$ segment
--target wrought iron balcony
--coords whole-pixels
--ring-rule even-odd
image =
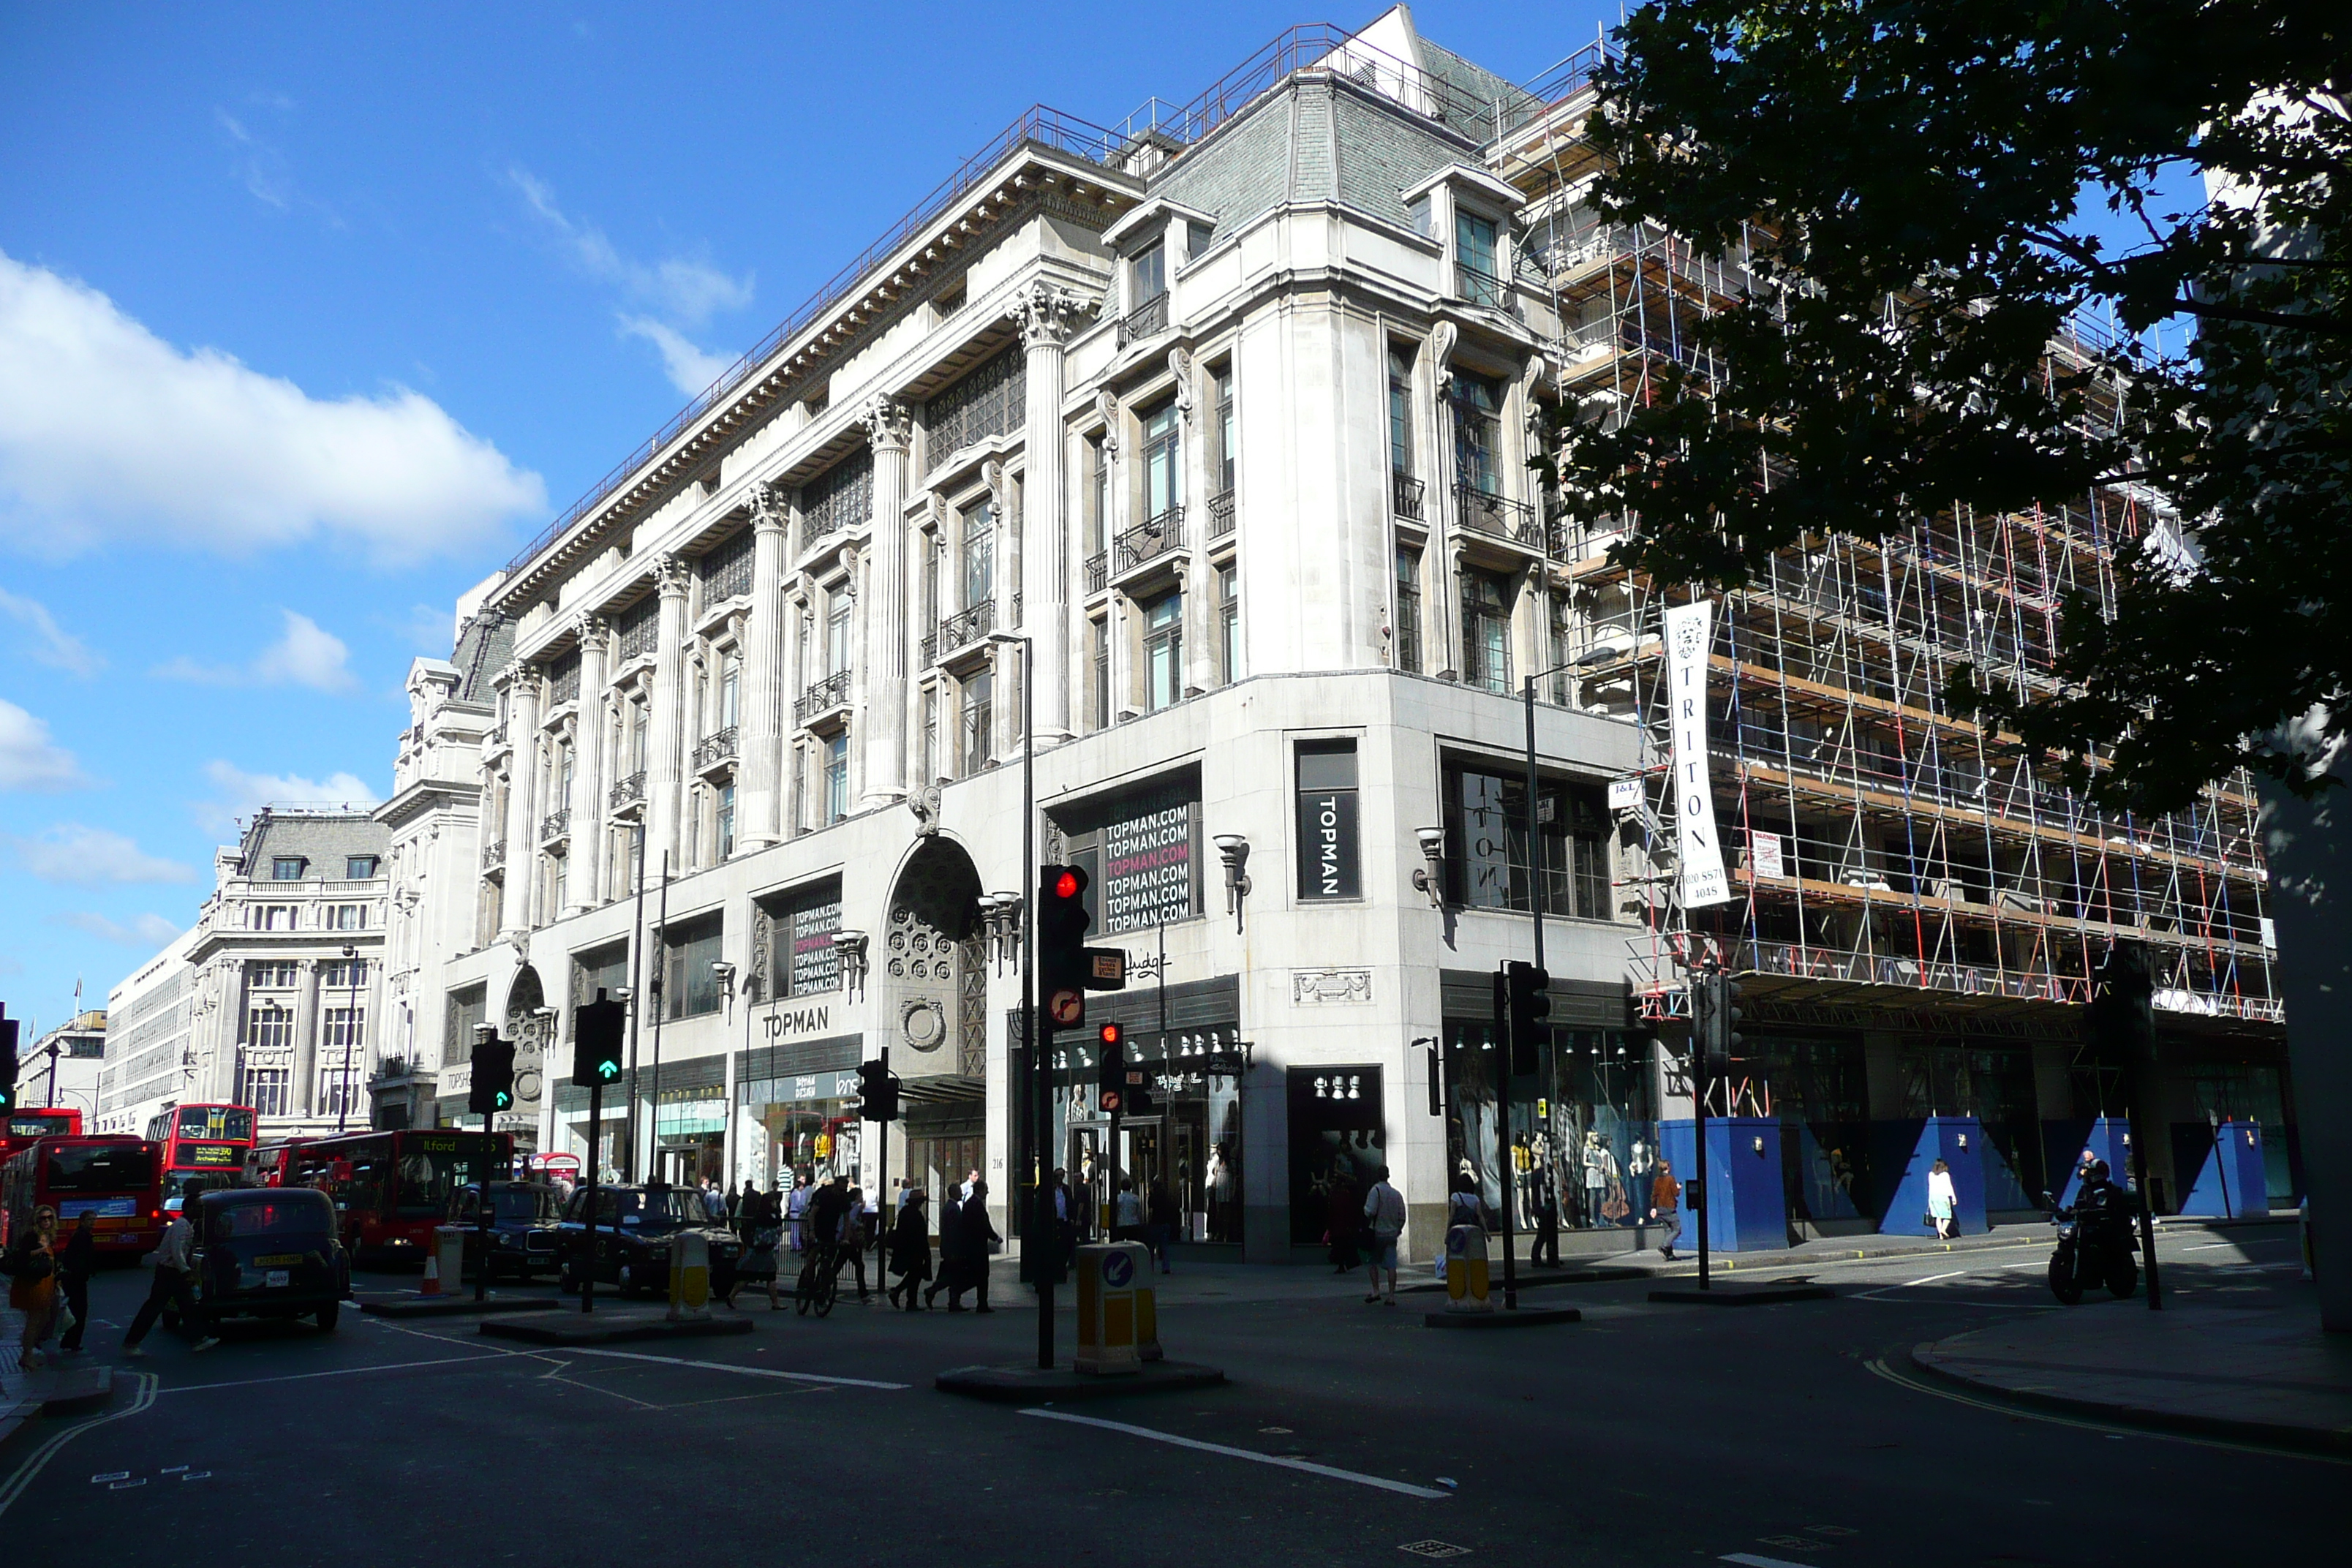
[[[1235,491],[1229,488],[1209,499],[1207,503],[1208,520],[1207,537],[1212,540],[1220,539],[1233,533],[1235,524]]]
[[[795,723],[804,725],[828,711],[845,705],[849,699],[852,674],[844,668],[807,687],[795,703]]]
[[[1168,325],[1169,295],[1162,291],[1120,320],[1117,329],[1118,346],[1121,348],[1165,331]]]
[[[693,754],[693,766],[698,773],[734,758],[738,755],[739,728],[730,724],[705,737],[697,743]]]
[[[500,837],[485,845],[481,853],[481,863],[484,869],[494,869],[504,866],[507,854],[507,847],[504,838]]]
[[[1499,310],[1509,310],[1511,297],[1509,287],[1503,279],[1465,261],[1456,261],[1457,292],[1466,302]]]
[[[567,807],[551,813],[543,817],[540,825],[540,838],[541,842],[549,842],[564,837],[568,833],[570,811]]]
[[[1538,552],[1546,551],[1546,534],[1529,504],[1489,492],[1465,481],[1455,486],[1457,510],[1463,527]]]
[[[1107,587],[1108,572],[1108,551],[1103,551],[1087,557],[1085,563],[1086,590],[1089,594],[1102,591]]]
[[[1392,473],[1392,501],[1394,515],[1400,519],[1420,521],[1424,520],[1424,503],[1425,485],[1423,480],[1402,472]]]
[[[1118,537],[1116,542],[1117,571],[1122,574],[1172,551],[1184,547],[1184,508],[1181,505],[1173,506]]]
[[[646,783],[646,773],[642,769],[614,783],[608,793],[608,804],[611,808],[617,809],[645,800]]]
[[[992,599],[984,601],[940,622],[935,632],[924,637],[921,648],[923,664],[929,665],[985,637],[995,628],[995,605]]]

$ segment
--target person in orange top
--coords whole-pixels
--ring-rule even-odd
[[[1665,1240],[1659,1249],[1661,1257],[1672,1261],[1675,1257],[1675,1245],[1681,1236],[1682,1225],[1679,1210],[1682,1184],[1673,1175],[1670,1164],[1663,1159],[1657,1163],[1652,1183],[1648,1217],[1666,1229]]]

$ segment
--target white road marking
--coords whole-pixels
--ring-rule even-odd
[[[1747,1568],[1805,1568],[1805,1566],[1788,1560],[1745,1552],[1723,1554],[1718,1561],[1743,1565]]]
[[[566,1353],[601,1357],[705,1370],[746,1376],[824,1384],[901,1391],[909,1388],[908,1384],[821,1374],[786,1372],[778,1370],[593,1348],[566,1347]]]
[[[499,1351],[404,1363],[377,1364],[268,1377],[183,1384],[161,1391],[167,1394],[190,1393],[383,1372],[502,1360],[536,1352]]]
[[[1284,1456],[1270,1455],[1238,1447],[1195,1439],[1141,1426],[1044,1408],[1024,1408],[1020,1415],[1060,1421],[1118,1432],[1179,1447],[1314,1474],[1427,1500],[1444,1500],[1453,1493]]]
[[[142,1372],[134,1374],[137,1388],[132,1402],[122,1410],[98,1415],[74,1425],[46,1440],[0,1488],[0,1514],[5,1514],[57,1452],[68,1441],[90,1428],[143,1412],[152,1404],[158,1381],[153,1373]]]

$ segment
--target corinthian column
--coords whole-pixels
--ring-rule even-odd
[[[665,854],[674,873],[679,865],[677,831],[681,816],[681,750],[686,717],[683,711],[683,648],[688,580],[685,563],[677,556],[665,554],[656,564],[659,598],[658,630],[648,736],[646,868],[649,876],[658,876]]]
[[[507,844],[501,906],[501,935],[528,931],[533,924],[532,901],[539,803],[536,799],[540,678],[536,668],[520,662],[508,670],[509,694],[507,726],[509,752],[506,835]]]
[[[607,627],[603,618],[585,613],[579,619],[580,692],[576,706],[573,782],[569,807],[571,870],[567,881],[566,915],[582,912],[603,903],[604,743],[607,728],[605,723]]]
[[[873,454],[873,514],[869,563],[861,604],[866,657],[866,705],[857,717],[865,759],[863,804],[868,807],[891,804],[907,794],[908,676],[909,642],[907,531],[904,517],[911,418],[907,405],[886,396],[877,396],[863,414]]]
[[[1073,331],[1093,313],[1096,306],[1042,279],[1023,290],[1011,310],[1020,325],[1025,357],[1024,489],[1023,519],[1023,628],[1033,639],[1034,711],[1038,744],[1055,744],[1073,736],[1069,651],[1072,636],[1069,615],[1069,537],[1062,406],[1066,387],[1065,347]]]
[[[788,610],[782,589],[787,524],[784,510],[770,486],[754,484],[751,500],[754,534],[751,607],[747,631],[739,755],[742,779],[740,837],[745,848],[757,849],[778,842],[782,837],[780,808],[783,689],[782,685],[784,618]]]

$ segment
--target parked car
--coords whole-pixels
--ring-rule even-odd
[[[579,1290],[589,1246],[587,1205],[592,1194],[597,1205],[593,1244],[594,1278],[625,1291],[667,1289],[672,1244],[683,1232],[698,1232],[706,1238],[714,1278],[730,1275],[740,1251],[740,1241],[721,1223],[712,1219],[698,1191],[663,1184],[623,1184],[576,1192],[557,1231],[558,1278],[564,1290]]]
[[[349,1263],[339,1237],[333,1201],[312,1188],[211,1189],[194,1196],[189,1205],[195,1238],[194,1280],[207,1313],[214,1321],[235,1316],[274,1318],[315,1317],[320,1330],[333,1331],[349,1288]]]
[[[562,1215],[562,1200],[551,1184],[518,1181],[488,1183],[489,1206],[488,1227],[482,1224],[481,1184],[468,1183],[451,1195],[446,1223],[465,1229],[465,1272],[468,1278],[480,1270],[487,1242],[490,1280],[505,1278],[527,1279],[539,1273],[555,1271],[557,1238]]]

